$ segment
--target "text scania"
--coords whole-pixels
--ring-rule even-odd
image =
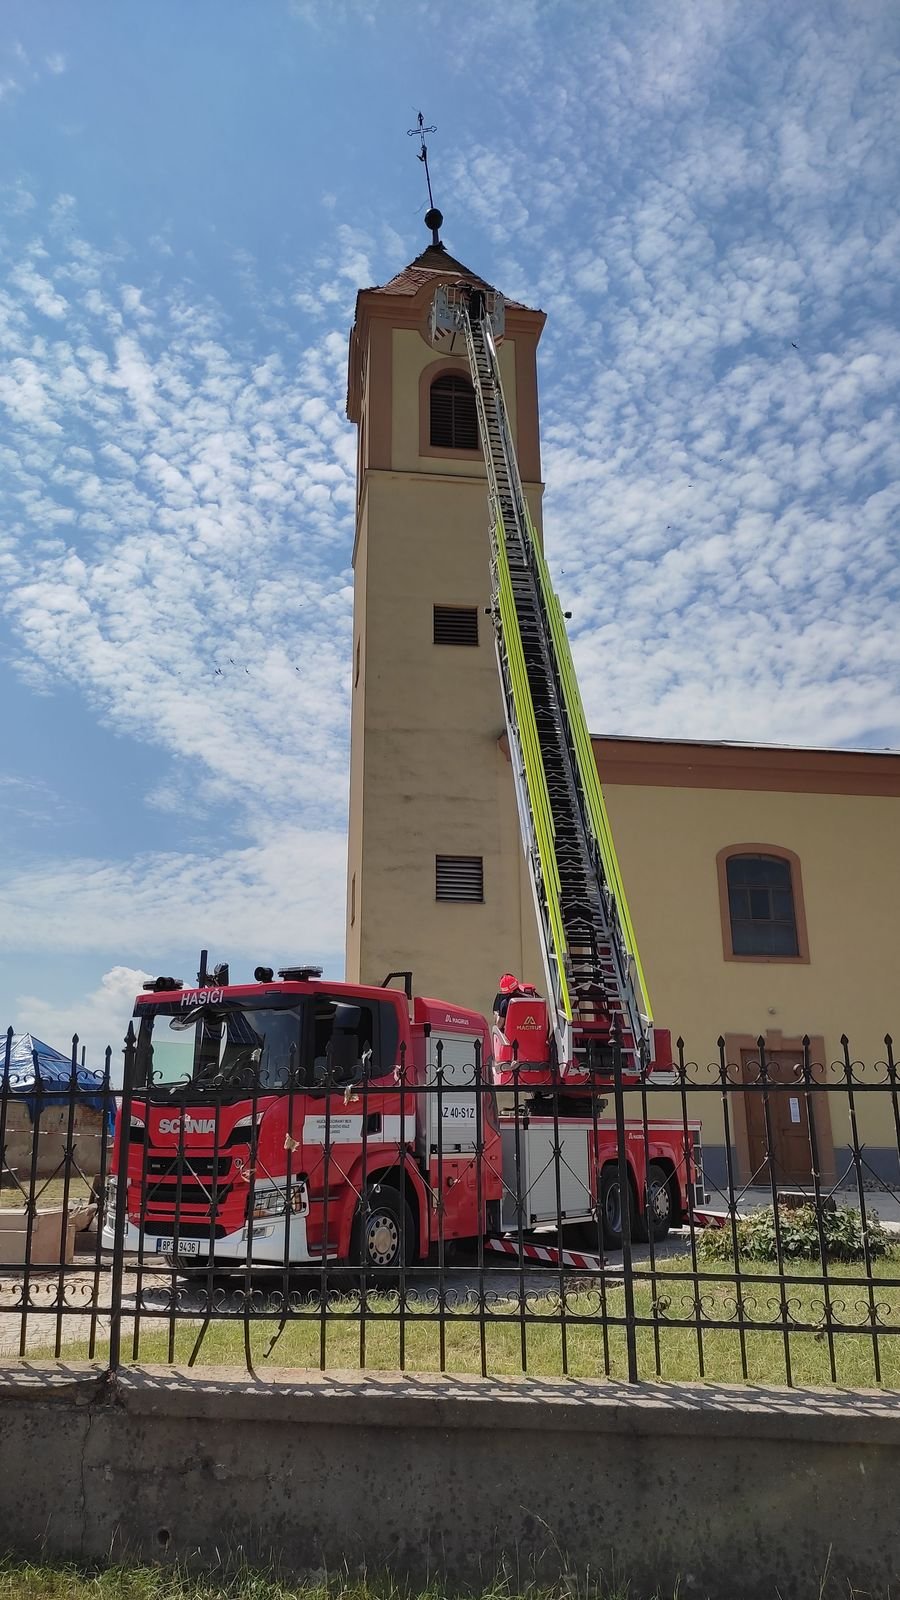
[[[165,1134],[178,1134],[182,1127],[186,1136],[193,1134],[209,1134],[214,1131],[215,1123],[215,1118],[198,1118],[186,1117],[182,1120],[178,1117],[160,1119],[159,1126],[159,1132]]]

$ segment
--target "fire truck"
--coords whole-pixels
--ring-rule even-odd
[[[330,1263],[392,1270],[422,1261],[454,1241],[477,1241],[502,1251],[548,1259],[543,1234],[579,1224],[588,1254],[554,1245],[561,1264],[591,1266],[590,1244],[620,1245],[627,1215],[629,1236],[657,1241],[704,1203],[699,1123],[648,1119],[640,1093],[628,1099],[643,1115],[625,1118],[622,1086],[672,1071],[670,1035],[655,1027],[561,611],[524,498],[496,352],[504,327],[504,301],[486,285],[453,279],[437,289],[428,329],[434,347],[466,349],[487,471],[494,638],[522,843],[531,885],[544,970],[544,991],[514,995],[498,1026],[460,1005],[414,995],[412,973],[389,974],[381,986],[333,983],[312,967],[256,968],[254,984],[231,984],[227,966],[208,972],[204,952],[196,987],[160,976],[135,1001],[136,1039],[116,1134],[114,1194],[106,1210],[106,1243],[122,1228],[126,1248],[163,1254],[182,1267],[298,1269]],[[615,1092],[617,1117],[604,1115]]]

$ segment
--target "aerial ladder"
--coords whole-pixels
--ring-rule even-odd
[[[464,283],[440,286],[432,304],[430,333],[435,346],[452,349],[458,339],[464,342],[474,390],[489,489],[492,590],[491,613],[521,834],[531,882],[549,1000],[554,1072],[574,1087],[609,1069],[614,1041],[620,1041],[626,1070],[671,1063],[666,1034],[654,1029],[644,977],[572,659],[563,615],[525,498],[501,380],[496,341],[503,335],[503,297],[484,287]]]

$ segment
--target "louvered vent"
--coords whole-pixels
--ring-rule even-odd
[[[433,615],[433,639],[435,644],[478,646],[478,608],[442,606],[435,605]]]
[[[439,855],[435,857],[436,869],[436,901],[483,902],[483,858],[472,856],[453,856]]]
[[[430,443],[434,447],[477,450],[479,443],[475,396],[471,382],[463,376],[451,373],[438,376],[430,387]]]

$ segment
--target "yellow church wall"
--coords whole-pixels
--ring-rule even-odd
[[[367,653],[366,602],[368,567],[368,510],[364,500],[358,514],[354,575],[354,600],[351,669],[351,748],[354,754],[351,761],[348,827],[348,850],[345,969],[348,976],[358,978],[360,961],[360,935],[362,924],[363,803],[365,768],[365,696]]]
[[[684,1038],[687,1058],[702,1064],[716,1061],[718,1034],[778,1038],[823,1037],[828,1063],[842,1060],[841,1034],[847,1032],[854,1057],[870,1064],[884,1058],[884,1034],[898,1032],[897,912],[900,896],[900,799],[884,796],[770,792],[606,784],[605,793],[656,1021]],[[719,850],[747,843],[791,849],[798,855],[809,945],[809,962],[725,958],[716,860]],[[886,1095],[858,1096],[859,1136],[881,1146],[892,1143]],[[849,1142],[846,1095],[832,1096],[835,1144]],[[712,1097],[703,1096],[707,1138],[721,1137],[721,1109]]]
[[[518,837],[509,767],[497,748],[503,720],[490,620],[484,613],[490,594],[484,479],[455,480],[448,496],[446,483],[436,474],[369,474],[366,499],[366,544],[380,554],[366,568],[364,789],[359,826],[362,841],[356,900],[365,904],[361,937],[348,942],[348,974],[377,982],[390,967],[414,968],[418,990],[461,1000],[472,993],[489,1005],[496,976],[484,953],[510,946],[509,932],[521,923],[518,862],[508,843]],[[483,906],[436,903],[434,879],[436,854],[480,854],[484,860],[485,898]],[[470,648],[433,645],[433,604],[473,605],[479,612],[479,646]],[[509,960],[522,961],[521,943],[514,940]],[[532,489],[533,512],[539,517],[539,489]]]

